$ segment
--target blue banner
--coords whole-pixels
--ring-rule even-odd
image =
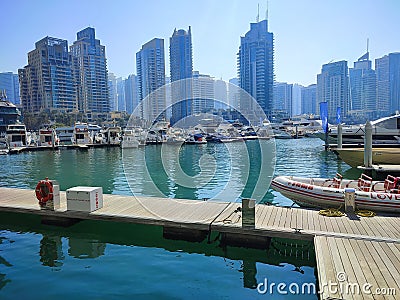
[[[328,103],[326,102],[320,102],[320,114],[322,123],[322,127],[325,133],[328,132]]]
[[[340,124],[341,122],[341,107],[337,107],[337,124]]]

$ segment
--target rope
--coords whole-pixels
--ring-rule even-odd
[[[241,212],[241,207],[238,207],[237,209],[231,212],[229,216],[226,217],[223,221],[224,224],[229,224],[236,223],[240,220],[241,216],[240,214],[238,216],[236,221],[234,221],[231,219],[230,219],[234,213],[239,213]]]
[[[360,216],[365,217],[373,217],[377,214],[375,212],[368,210],[357,210],[355,213]]]
[[[329,209],[324,209],[319,211],[319,214],[324,216],[331,217],[339,217],[344,216],[344,212],[343,214],[339,209],[333,208],[327,208]]]

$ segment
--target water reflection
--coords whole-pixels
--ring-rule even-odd
[[[249,197],[261,201],[264,197],[273,175],[275,162],[275,146],[274,141],[258,140],[254,141],[231,143],[191,145],[156,145],[148,146],[143,149],[123,149],[123,160],[125,175],[134,195],[148,195],[152,196],[193,199],[212,199],[218,201],[236,201],[241,197]]]
[[[78,238],[70,237],[68,240],[69,249],[68,252],[69,256],[80,259],[95,258],[99,257],[105,254],[106,243],[100,242],[96,240],[82,238]]]
[[[244,260],[243,261],[242,267],[243,277],[243,286],[246,288],[254,289],[256,288],[258,284],[256,276],[257,274],[256,260],[248,259]]]
[[[6,286],[6,284],[10,283],[12,281],[9,279],[7,279],[6,274],[0,273],[0,290]],[[6,267],[12,267],[12,264],[10,263],[5,259],[1,256],[0,257],[0,265],[2,265]],[[7,240],[5,238],[1,237],[0,238],[0,246],[3,242],[3,240]]]
[[[40,249],[39,253],[41,262],[43,266],[46,266],[58,269],[60,269],[63,265],[62,261],[64,260],[64,256],[62,250],[62,241],[60,236],[55,236],[44,234],[40,242]]]
[[[18,256],[13,256],[9,247],[0,249],[17,261],[32,257],[29,250],[33,247],[39,247],[40,251],[36,252],[42,266],[49,267],[57,271],[62,270],[67,273],[71,271],[71,264],[75,269],[82,265],[86,269],[89,263],[79,264],[79,260],[90,260],[90,267],[100,263],[103,269],[112,272],[120,272],[113,266],[114,262],[123,263],[122,258],[135,262],[135,268],[144,268],[151,274],[154,265],[167,264],[169,271],[179,276],[180,272],[186,273],[190,267],[181,270],[174,268],[181,265],[183,261],[179,258],[186,254],[196,254],[184,260],[189,266],[192,260],[200,255],[212,259],[221,258],[227,262],[229,268],[242,274],[242,286],[247,289],[253,289],[268,276],[275,274],[276,268],[283,269],[280,275],[294,282],[315,282],[314,270],[315,266],[314,250],[311,242],[286,244],[278,239],[272,239],[271,247],[265,250],[249,249],[237,247],[225,246],[221,244],[218,233],[213,233],[210,239],[211,243],[206,241],[195,243],[164,239],[162,227],[97,221],[83,221],[67,228],[40,225],[40,217],[0,213],[1,222],[0,229],[7,228],[2,235],[14,234],[15,239],[25,239],[25,244],[17,243],[26,250],[17,249]],[[148,256],[148,264],[143,261],[142,255],[152,251],[149,249],[162,249],[167,251],[159,257]],[[4,285],[11,281],[6,279],[6,275],[2,275],[0,284]],[[120,250],[127,249],[119,254],[114,245],[126,246]],[[25,235],[41,235],[41,239],[26,238]],[[5,261],[4,265],[11,267],[10,271],[14,270],[12,264]],[[20,268],[25,264],[18,263],[16,268]],[[293,272],[293,270],[306,270],[302,272]],[[308,255],[301,255],[299,251],[301,251]],[[107,259],[98,260],[99,256]],[[287,253],[278,250],[286,249]],[[142,269],[134,270],[140,273]],[[41,272],[37,268],[35,272]],[[198,268],[203,269],[200,264]],[[7,270],[3,273],[8,274]],[[106,251],[109,246],[110,250]]]
[[[104,193],[120,194],[195,199],[211,198],[224,201],[236,201],[241,197],[260,199],[264,202],[272,202],[282,205],[293,205],[292,201],[268,189],[269,183],[273,176],[286,175],[313,177],[333,177],[338,171],[346,178],[357,178],[361,172],[347,165],[330,152],[326,152],[320,139],[304,139],[295,140],[276,140],[276,150],[274,141],[250,141],[240,143],[172,146],[174,145],[153,145],[137,149],[103,148],[90,149],[87,151],[71,150],[28,152],[17,155],[8,155],[0,156],[0,186],[24,188],[34,188],[39,180],[47,177],[59,181],[62,190],[79,185],[102,186]],[[182,178],[183,172],[187,176]],[[276,165],[274,169],[276,155]]]

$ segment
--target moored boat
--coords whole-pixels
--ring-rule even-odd
[[[76,122],[74,128],[73,132],[72,143],[76,145],[85,145],[90,144],[92,143],[92,139],[91,139],[87,123]]]
[[[131,129],[125,129],[123,132],[121,144],[120,145],[122,149],[133,148],[138,148],[139,144],[139,142],[136,137],[134,131]]]
[[[396,145],[400,144],[400,113],[395,115],[378,119],[371,122],[372,128],[372,136],[373,144],[391,144]],[[357,144],[361,145],[364,144],[365,125],[361,124],[359,125],[344,125],[342,128],[342,140],[343,144]],[[338,132],[337,131],[337,126],[330,126],[329,129],[329,135],[328,142],[331,144],[336,144]],[[316,133],[316,136],[325,141],[325,133],[321,130]]]
[[[400,165],[400,148],[372,148],[372,160],[374,164],[383,164]],[[363,165],[364,161],[364,148],[343,148],[339,149],[337,148],[332,151],[337,153],[341,159],[349,165],[353,167],[357,167]]]
[[[331,179],[321,178],[310,178],[290,176],[279,176],[273,179],[271,186],[272,188],[301,206],[326,208],[335,207],[337,208],[344,204],[345,188],[355,188],[355,203],[357,209],[365,209],[369,210],[396,213],[400,213],[400,179],[389,175],[385,181],[374,181],[364,174],[357,180],[353,180],[343,179],[338,173],[337,176]]]
[[[41,128],[39,131],[39,135],[37,144],[39,145],[37,146],[45,146],[49,147],[52,146],[54,147],[59,145],[59,140],[56,133],[55,129],[51,128]]]
[[[206,144],[207,142],[203,135],[204,134],[198,133],[194,134],[189,134],[185,141],[185,144]]]
[[[27,134],[26,127],[24,124],[18,123],[16,124],[11,124],[7,126],[6,135],[6,141],[10,148],[25,147],[29,145],[28,137]]]

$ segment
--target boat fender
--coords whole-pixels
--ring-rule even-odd
[[[40,180],[37,185],[35,189],[36,198],[39,200],[39,203],[41,206],[45,204],[47,201],[52,200],[53,200],[53,185],[51,181],[50,182],[46,176],[46,179],[44,180]]]

